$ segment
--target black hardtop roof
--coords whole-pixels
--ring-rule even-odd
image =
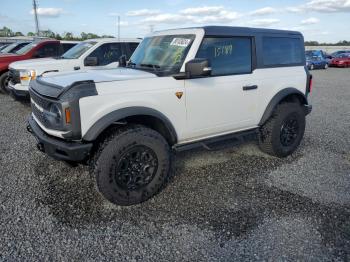
[[[262,34],[274,34],[293,35],[297,35],[301,36],[303,35],[299,32],[295,31],[283,30],[274,29],[256,28],[244,27],[222,26],[206,26],[202,27],[199,27],[204,29],[205,33],[205,35],[226,35],[247,34],[251,35]]]

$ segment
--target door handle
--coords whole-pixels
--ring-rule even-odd
[[[259,87],[256,85],[251,85],[249,86],[243,86],[243,90],[246,91],[257,89]]]

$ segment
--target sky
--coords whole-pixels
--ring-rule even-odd
[[[101,35],[117,35],[117,15],[121,17],[121,37],[143,37],[152,30],[208,25],[225,25],[284,29],[302,31],[306,40],[313,40],[321,42],[337,42],[341,40],[350,40],[350,0],[206,0],[116,0],[37,0],[39,8],[39,22],[41,31],[49,29],[58,33],[71,32],[77,36],[82,32],[89,32]],[[4,26],[10,27],[14,31],[20,31],[24,33],[35,30],[32,6],[32,0],[0,0],[1,5],[0,14],[0,29]]]

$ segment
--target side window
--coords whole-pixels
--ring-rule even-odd
[[[107,65],[114,62],[118,62],[120,57],[122,56],[121,44],[119,43],[108,43],[102,45],[92,52],[89,56],[90,57],[97,57],[98,65],[101,66]]]
[[[58,51],[59,45],[56,43],[48,43],[50,44],[46,44],[38,49],[36,53],[37,57],[54,57],[58,55]]]
[[[304,49],[304,45],[301,40],[302,39],[297,38],[277,37],[263,37],[263,63],[265,66],[288,65],[294,65],[303,64]]]
[[[229,38],[205,38],[202,43],[196,56],[196,58],[205,58],[209,60],[212,70],[211,76],[219,75],[240,74],[251,73],[252,69],[252,44],[251,38],[245,37],[231,37]]]
[[[136,49],[138,47],[139,43],[129,43],[128,46],[129,44],[130,56],[131,56]]]
[[[74,42],[74,44],[72,43],[64,43],[60,45],[62,46],[62,52],[64,53],[76,45]]]

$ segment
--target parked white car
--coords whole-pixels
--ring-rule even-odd
[[[124,68],[67,73],[55,73],[41,77],[30,83],[31,104],[33,112],[29,120],[28,130],[34,134],[39,149],[56,159],[90,164],[96,178],[98,190],[111,202],[121,205],[129,205],[143,202],[159,192],[168,182],[172,173],[173,150],[185,150],[200,146],[207,148],[217,148],[219,142],[224,143],[256,139],[264,152],[279,157],[286,157],[297,149],[304,135],[306,115],[310,113],[312,108],[308,101],[312,85],[311,76],[305,66],[304,41],[302,33],[291,31],[229,27],[203,27],[156,32],[146,37],[136,50]]]
[[[33,59],[11,63],[9,67],[9,81],[8,88],[9,90],[15,98],[24,98],[29,96],[28,89],[30,81],[35,79],[38,76],[51,72],[59,72],[80,70],[102,68],[114,68],[118,67],[120,57],[125,55],[125,59],[129,59],[141,40],[139,39],[128,39],[102,38],[100,39],[92,39],[84,41],[69,50],[60,57],[58,58],[53,58]]]

